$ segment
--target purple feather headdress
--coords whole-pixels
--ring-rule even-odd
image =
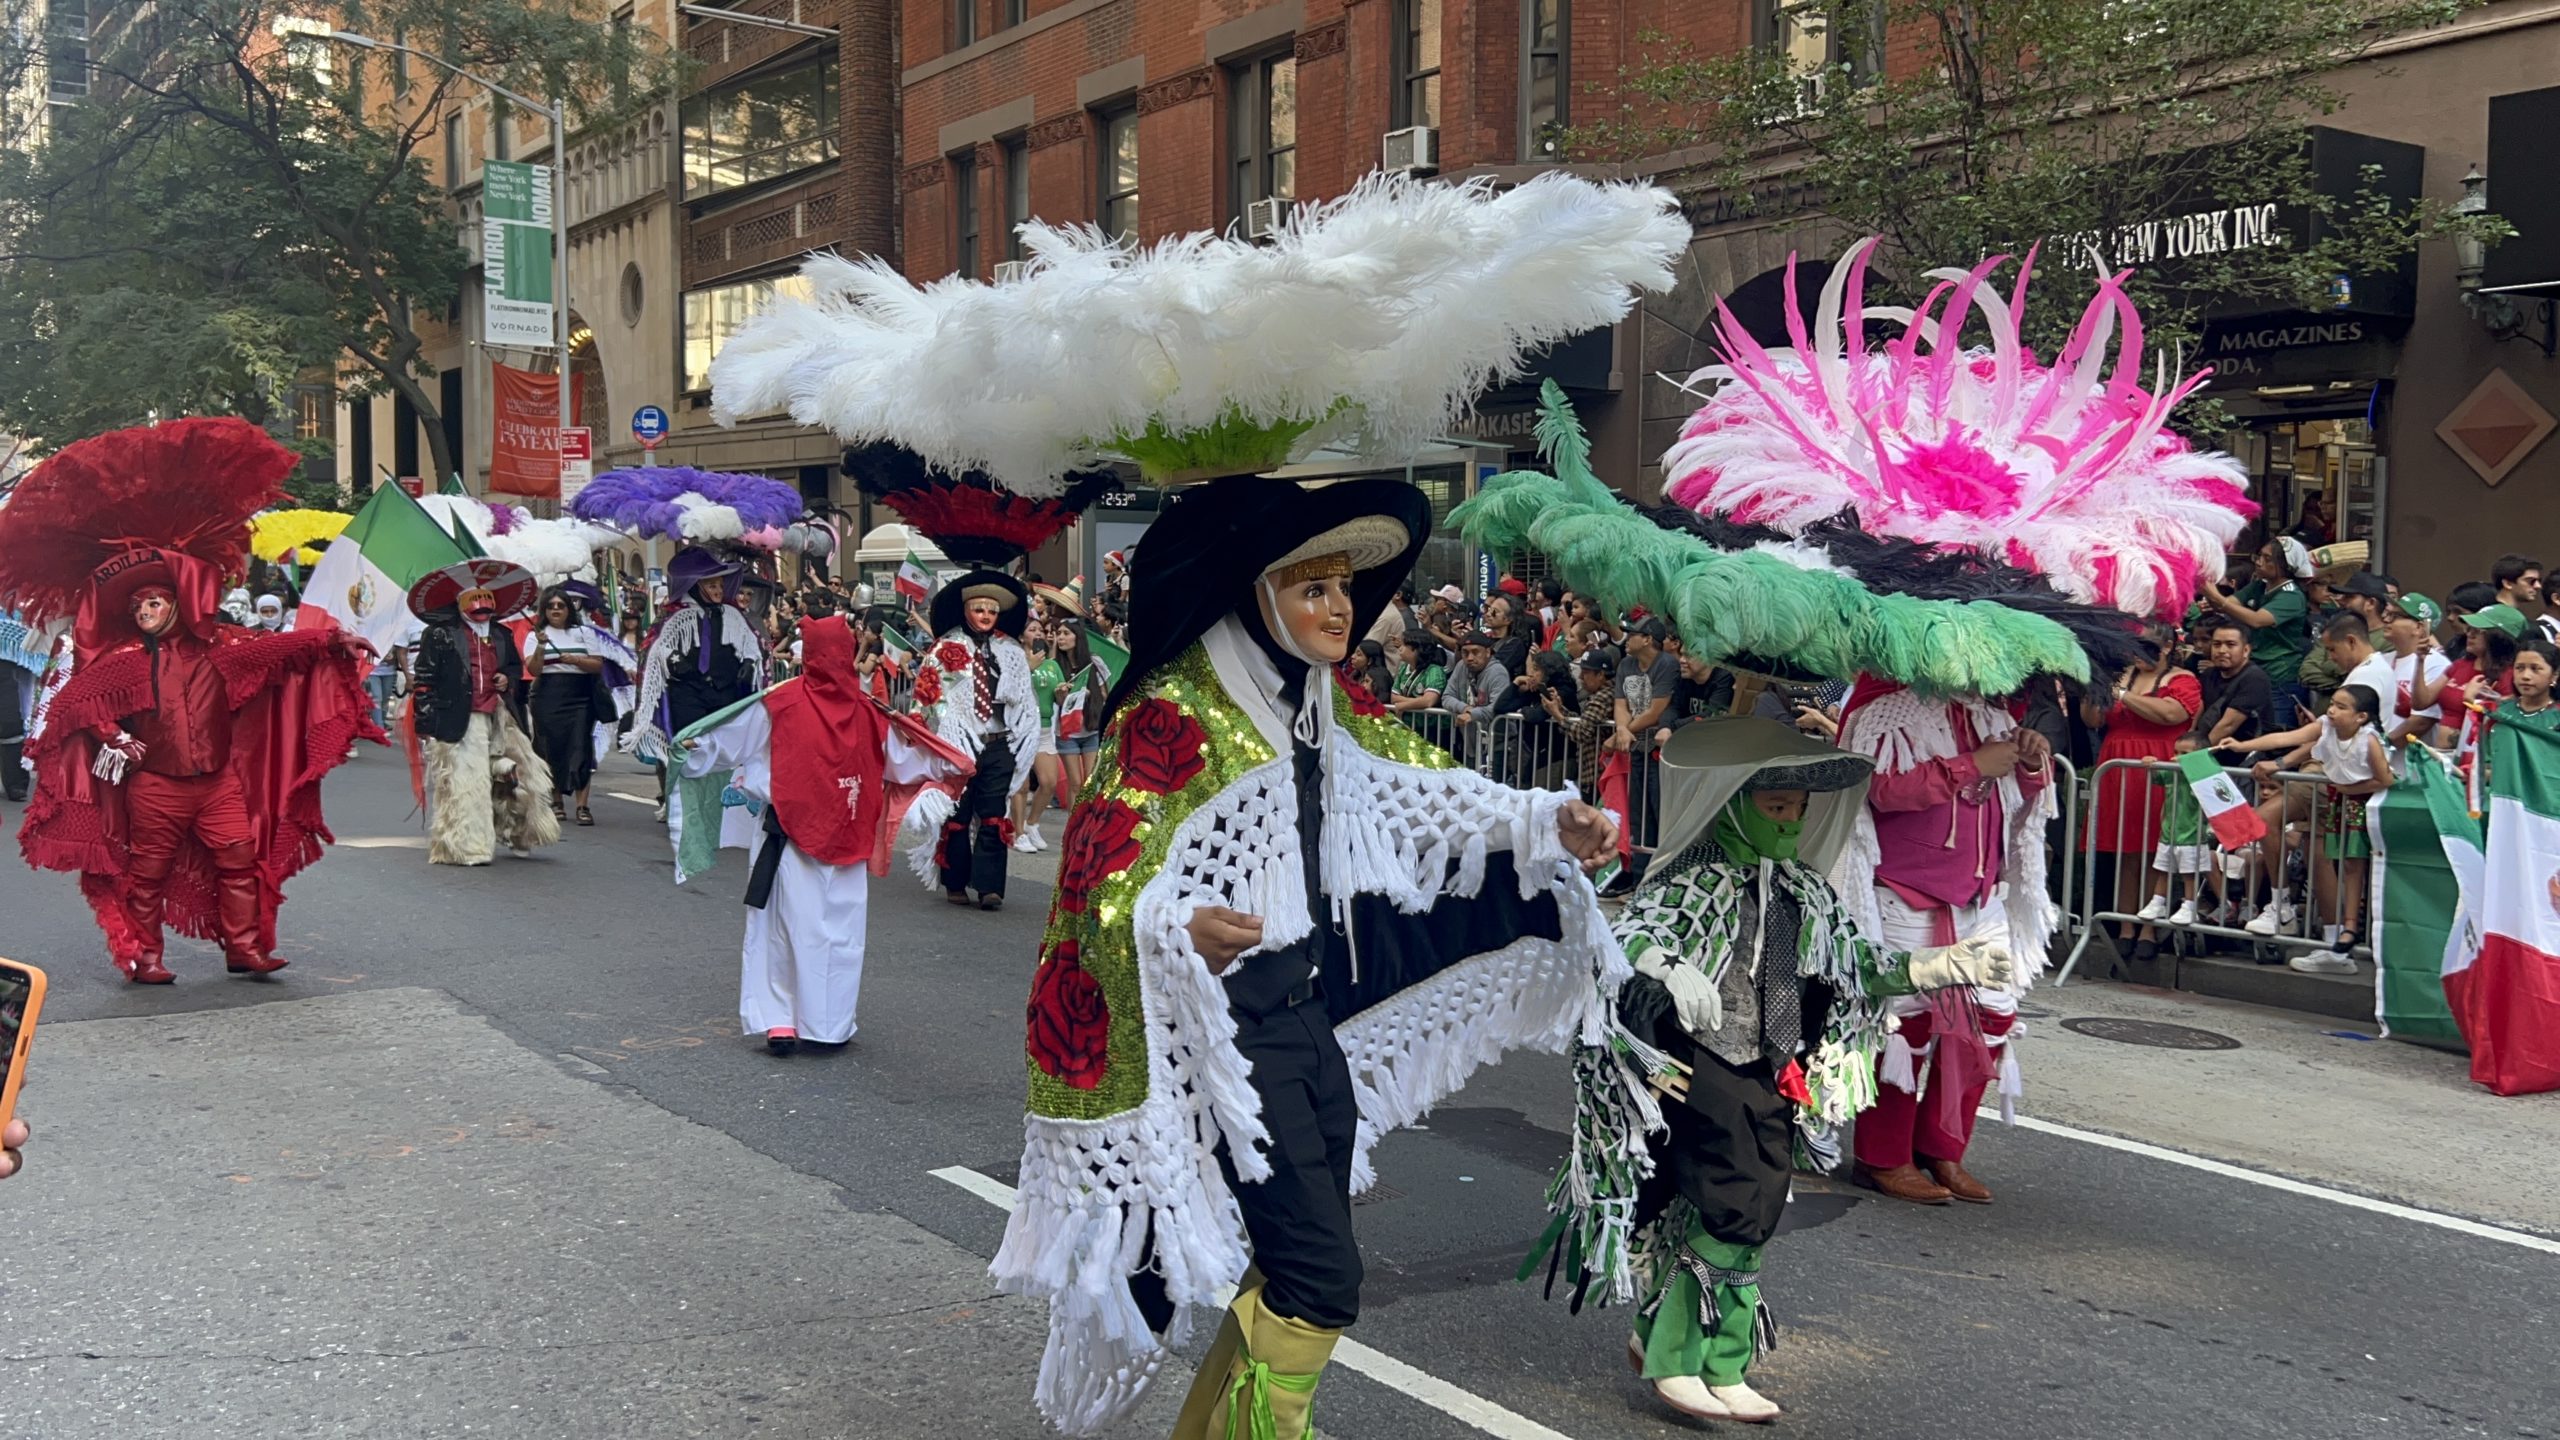
[[[2144,376],[2141,322],[2118,276],[2105,276],[2071,339],[2050,367],[2026,351],[2019,331],[2032,253],[2006,301],[1986,282],[2009,257],[1995,257],[1972,270],[1930,271],[1937,284],[1915,314],[1863,303],[1870,240],[1859,243],[1825,285],[1810,332],[1797,305],[1792,261],[1785,281],[1790,349],[1766,350],[1721,306],[1717,334],[1730,363],[1698,374],[1728,381],[1690,421],[1664,459],[1667,498],[1694,511],[1796,535],[1850,510],[1867,532],[1965,552],[2047,577],[2071,596],[2142,616],[2176,616],[2193,600],[2201,574],[2220,572],[2226,550],[2252,513],[2243,470],[2227,456],[2194,450],[2164,422],[2209,371],[2176,381],[2161,360]],[[1991,333],[1989,350],[1965,349],[1959,336],[1977,310]],[[1869,322],[1901,319],[1903,335],[1876,347],[1864,341]],[[2106,353],[2121,334],[2111,372]]]
[[[570,510],[578,518],[640,538],[661,537],[678,543],[737,540],[751,532],[784,527],[800,519],[806,503],[796,487],[761,475],[712,472],[683,467],[620,469],[598,476],[573,499]]]

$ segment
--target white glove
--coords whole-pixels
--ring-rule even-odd
[[[1650,951],[1635,964],[1639,971],[1659,981],[1670,995],[1676,1016],[1683,1030],[1700,1039],[1710,1036],[1722,1025],[1721,1000],[1715,985],[1699,968],[1666,957],[1659,949]]]
[[[111,784],[121,783],[130,765],[138,763],[144,756],[148,746],[126,732],[119,731],[114,743],[101,748],[92,766],[93,775]]]
[[[2016,972],[2011,954],[1995,940],[1977,937],[1946,946],[1917,950],[1910,955],[1906,970],[1916,990],[1926,991],[1958,986],[1974,986],[2005,990],[2012,985]]]

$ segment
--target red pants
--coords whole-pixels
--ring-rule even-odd
[[[221,943],[228,958],[261,955],[262,881],[245,792],[235,774],[225,771],[203,776],[178,778],[137,771],[125,781],[129,845],[127,909],[140,938],[143,955],[156,962],[162,953],[162,924],[166,886],[181,844],[192,835],[210,854],[216,871]]]
[[[1998,1071],[1998,1051],[1987,1069],[1950,1081],[1948,1062],[1954,1046],[1942,1046],[1928,1058],[1923,1097],[1889,1084],[1879,1084],[1876,1104],[1858,1116],[1855,1126],[1855,1157],[1860,1164],[1880,1170],[1934,1160],[1961,1161],[1968,1148],[1983,1095]],[[1900,1033],[1915,1053],[1930,1043],[1936,1017],[1924,1013],[1902,1017]],[[2008,1034],[2017,1020],[2013,1014],[1982,1013],[1982,1036],[1993,1041]],[[1946,1104],[1946,1085],[1960,1085],[1954,1106]]]

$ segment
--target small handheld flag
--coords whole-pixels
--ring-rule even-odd
[[[931,577],[920,558],[910,548],[894,577],[893,585],[898,594],[910,600],[921,601],[927,596],[931,587]]]
[[[2224,850],[2236,849],[2261,839],[2266,835],[2266,826],[2238,785],[2209,751],[2195,751],[2178,757],[2178,763],[2212,829],[2217,842]]]

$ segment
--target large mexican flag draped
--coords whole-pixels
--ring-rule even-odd
[[[407,607],[407,589],[428,572],[467,558],[464,548],[398,484],[381,485],[322,555],[303,590],[302,612],[325,614],[343,629],[368,641],[380,653],[415,639],[420,627]]]
[[[2413,744],[2408,750],[2408,775],[2369,808],[2373,848],[2371,867],[2378,1020],[2385,1034],[2407,1041],[2459,1045],[2463,1038],[2446,994],[2446,976],[2470,960],[2479,945],[2478,924],[2464,909],[2464,897],[2480,894],[2480,824],[2470,815],[2462,786],[2428,747]]]
[[[2475,957],[2446,971],[2444,983],[2451,1009],[2471,1047],[2473,1080],[2504,1096],[2560,1090],[2560,735],[2521,724],[2504,724],[2493,727],[2490,740],[2490,799],[2480,911],[2481,940]]]

